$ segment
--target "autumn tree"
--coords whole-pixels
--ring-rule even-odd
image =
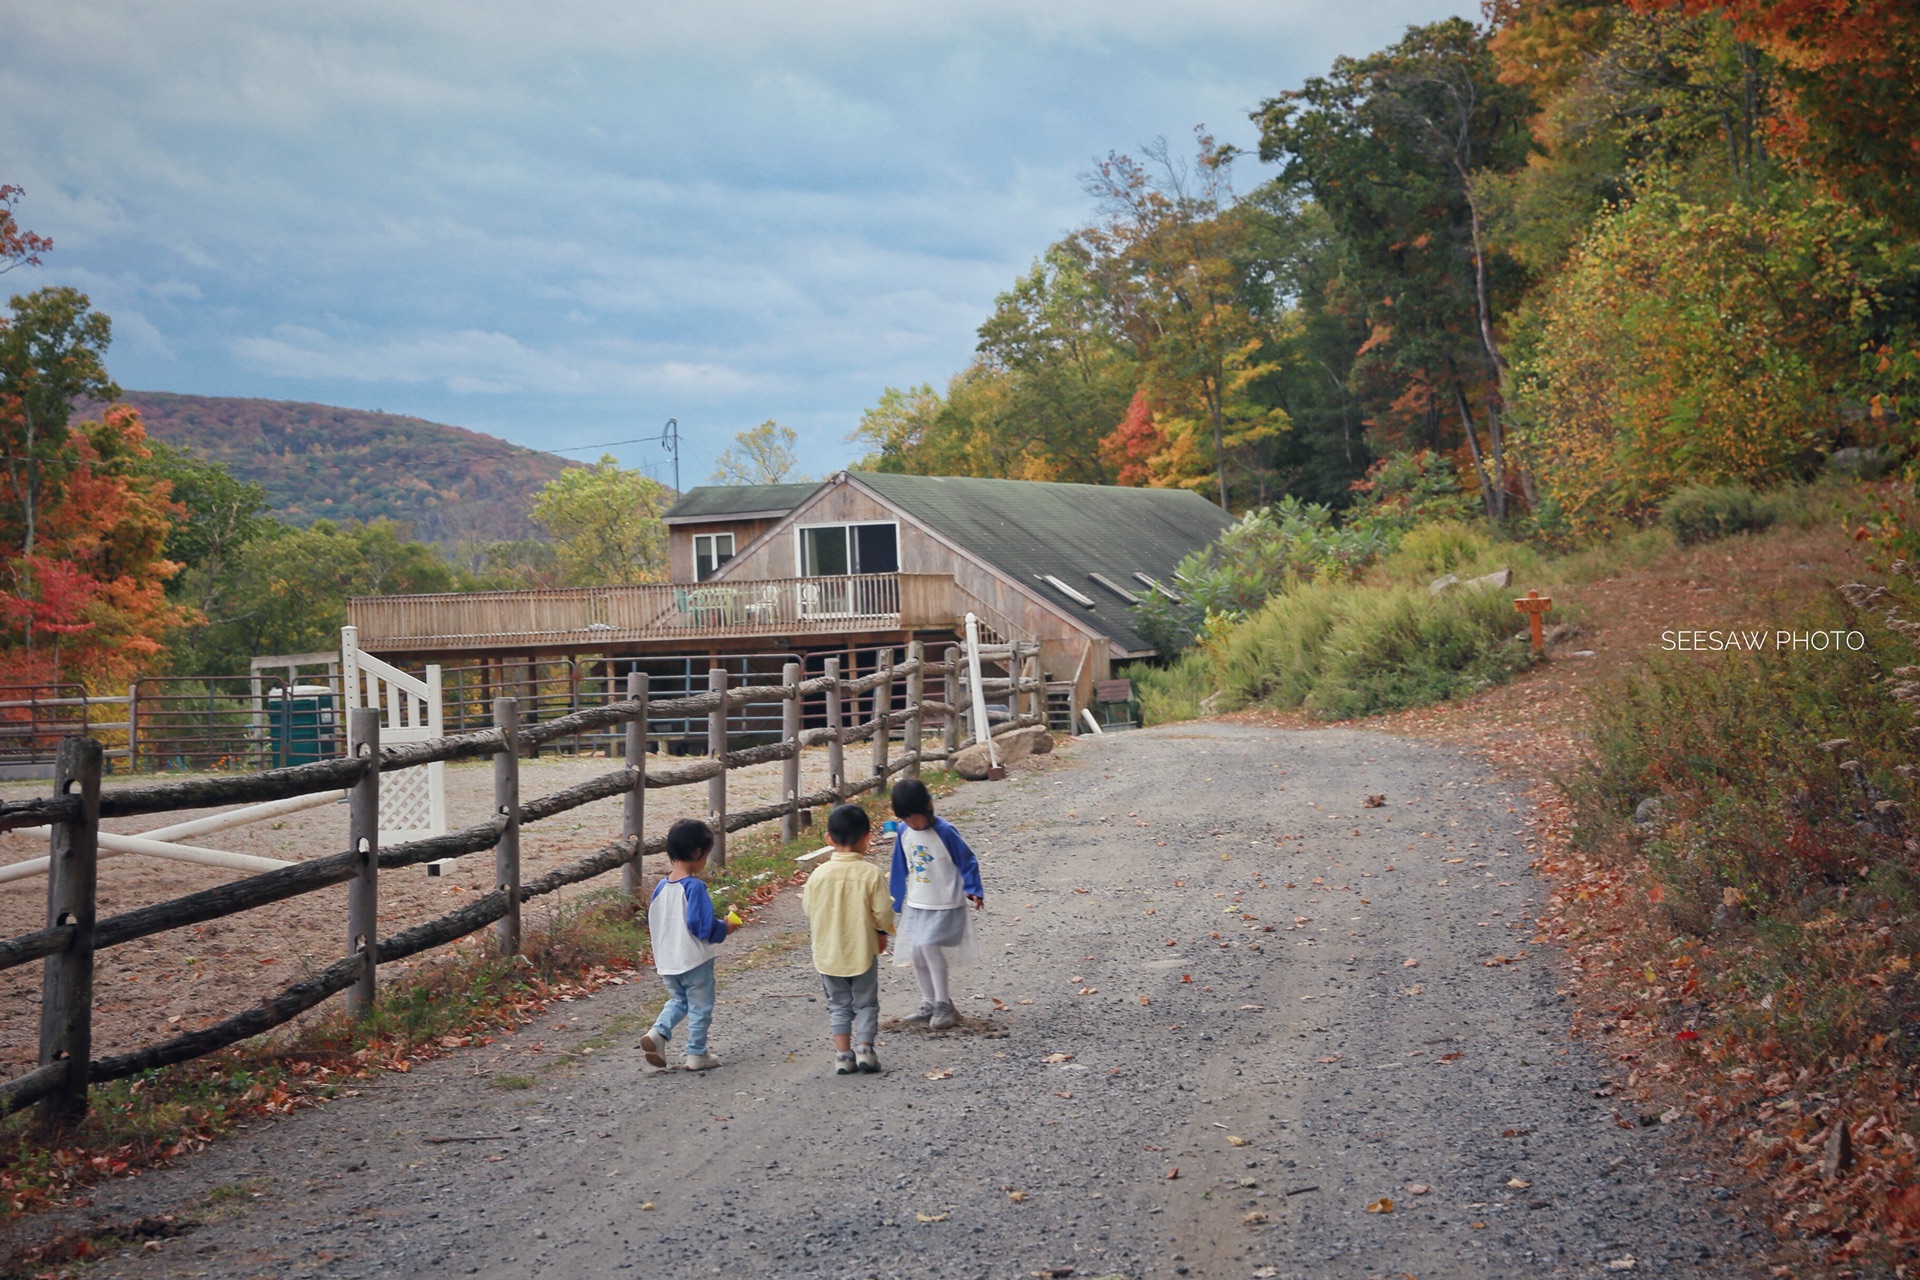
[[[92,311],[87,297],[72,288],[54,287],[10,299],[10,315],[0,317],[0,445],[5,457],[6,491],[0,502],[0,535],[15,552],[15,594],[30,599],[34,592],[33,571],[39,559],[43,508],[56,499],[80,462],[77,444],[68,429],[76,400],[114,400],[120,391],[107,375],[103,358],[112,333],[108,316]],[[34,647],[33,625],[27,623],[26,647]]]
[[[622,469],[611,455],[605,455],[594,466],[569,470],[543,487],[535,497],[531,517],[557,539],[563,581],[567,586],[624,585],[667,580],[667,531],[661,516],[673,498],[667,487],[636,470]]]
[[[1501,419],[1505,360],[1500,343],[1501,311],[1520,281],[1503,277],[1479,189],[1482,174],[1515,169],[1527,159],[1529,103],[1523,91],[1501,82],[1484,33],[1461,18],[1412,29],[1388,50],[1360,59],[1338,58],[1330,74],[1267,101],[1256,116],[1262,127],[1261,156],[1283,165],[1283,181],[1301,183],[1329,216],[1345,244],[1366,295],[1378,299],[1369,321],[1395,353],[1397,371],[1412,382],[1423,382],[1455,403],[1490,516],[1503,518],[1508,504],[1504,430]],[[1468,402],[1478,397],[1488,436],[1484,449]]]
[[[1081,236],[1115,319],[1115,328],[1134,349],[1160,428],[1183,443],[1189,486],[1199,487],[1190,469],[1197,463],[1210,471],[1218,505],[1229,506],[1227,469],[1230,451],[1249,451],[1290,426],[1284,411],[1254,393],[1254,384],[1273,368],[1264,358],[1269,331],[1251,305],[1247,259],[1239,252],[1246,235],[1231,188],[1230,169],[1239,152],[1197,129],[1197,156],[1190,168],[1159,142],[1144,150],[1145,161],[1112,153],[1088,181],[1105,218]]]
[[[1806,0],[1630,0],[1634,8],[1645,13],[1676,11],[1725,19],[1740,39],[1765,51],[1778,65],[1790,101],[1774,132],[1786,146],[1810,162],[1856,204],[1912,234],[1920,233],[1920,9],[1908,0],[1858,0],[1852,3],[1810,3]]]
[[[718,458],[710,482],[716,484],[767,485],[804,482],[807,478],[799,469],[796,449],[797,435],[794,430],[770,419],[758,426],[736,434],[732,443]]]
[[[20,266],[41,264],[40,254],[53,249],[53,240],[22,228],[17,222],[15,207],[23,192],[17,185],[0,184],[0,275]]]

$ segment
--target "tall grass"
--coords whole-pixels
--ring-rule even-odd
[[[1230,710],[1254,705],[1304,710],[1326,719],[1351,718],[1458,697],[1490,685],[1526,667],[1531,659],[1527,643],[1515,639],[1517,618],[1505,592],[1463,588],[1432,596],[1423,586],[1315,582],[1298,586],[1275,598],[1231,630],[1165,668],[1133,672],[1149,724],[1198,716],[1202,699],[1216,693],[1213,710]]]

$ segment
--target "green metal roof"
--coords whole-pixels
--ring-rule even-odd
[[[1028,481],[855,472],[848,476],[1074,617],[1081,617],[1129,653],[1152,649],[1135,631],[1128,603],[1090,575],[1097,574],[1132,592],[1147,590],[1133,575],[1141,572],[1168,583],[1180,559],[1211,542],[1233,523],[1233,517],[1191,491]],[[1040,577],[1049,574],[1093,602],[1091,608],[1076,602]]]
[[[699,486],[689,490],[662,515],[666,522],[713,520],[761,515],[781,516],[792,510],[820,487],[816,481],[796,484]]]

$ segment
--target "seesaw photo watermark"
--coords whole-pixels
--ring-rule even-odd
[[[1711,629],[1665,630],[1661,632],[1661,649],[1668,651],[1723,652],[1857,652],[1866,649],[1867,639],[1864,631],[1839,629],[1807,631],[1763,629]]]

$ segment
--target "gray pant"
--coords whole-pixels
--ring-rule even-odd
[[[878,959],[861,975],[846,977],[820,974],[829,1012],[831,1033],[837,1036],[851,1033],[854,1043],[871,1045],[876,1038],[879,1018]]]

